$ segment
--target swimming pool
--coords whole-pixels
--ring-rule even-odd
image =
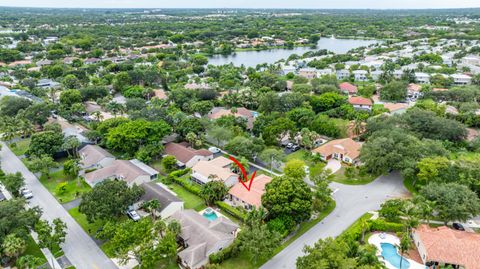
[[[393,245],[389,243],[381,243],[381,250],[382,248],[381,254],[386,261],[387,261],[396,268],[400,269],[400,260],[403,259],[401,269],[407,269],[411,266],[409,262],[406,258],[402,258],[399,254],[396,247]]]
[[[205,210],[202,215],[209,220],[212,221],[216,220],[218,217],[216,213],[213,209],[209,208],[205,209]]]

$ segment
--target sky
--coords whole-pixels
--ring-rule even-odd
[[[0,0],[0,6],[35,7],[63,7],[72,8],[76,7],[85,8],[310,8],[325,9],[336,8],[343,9],[347,8],[358,9],[414,9],[437,8],[457,8],[480,7],[480,0],[343,0],[339,1],[325,0]]]

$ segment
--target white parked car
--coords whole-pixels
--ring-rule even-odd
[[[214,154],[221,152],[219,148],[215,147],[209,147],[208,150]]]
[[[141,217],[138,214],[135,210],[129,210],[128,209],[127,214],[132,220],[136,221],[140,220]]]
[[[20,189],[20,193],[24,198],[29,199],[33,198],[33,194],[32,191],[25,187],[23,187]]]

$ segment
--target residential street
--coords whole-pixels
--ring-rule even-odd
[[[39,181],[34,174],[30,172],[17,156],[15,156],[9,148],[2,142],[2,149],[0,152],[0,157],[2,169],[7,173],[12,173],[21,172],[25,178],[27,187],[33,192],[34,197],[30,201],[30,205],[35,206],[39,206],[43,211],[43,218],[50,221],[55,218],[59,218],[65,222],[68,228],[66,240],[63,246],[63,249],[66,256],[77,269],[102,269],[117,268],[114,264],[102,251],[81,227],[68,213],[64,208],[48,191]]]
[[[283,268],[290,269],[295,267],[297,257],[304,255],[303,251],[304,245],[312,245],[321,238],[332,237],[337,236],[348,227],[356,220],[366,212],[379,209],[382,202],[390,198],[408,195],[408,191],[404,188],[401,177],[398,173],[394,173],[387,176],[382,176],[370,184],[356,186],[344,185],[333,182],[330,186],[334,193],[334,198],[336,201],[336,207],[331,214],[296,240],[260,268],[265,269],[278,269]]]

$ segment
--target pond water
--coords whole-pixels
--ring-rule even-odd
[[[347,52],[352,49],[381,42],[377,40],[344,39],[326,38],[321,38],[317,44],[317,48],[313,49],[309,47],[298,47],[291,49],[275,49],[259,51],[241,51],[231,55],[216,55],[209,57],[209,64],[218,65],[222,65],[232,63],[236,66],[240,66],[242,64],[247,67],[254,67],[258,64],[267,63],[271,64],[281,59],[286,59],[292,54],[296,54],[301,55],[309,51],[315,51],[323,49],[326,49],[338,54],[342,54]]]

